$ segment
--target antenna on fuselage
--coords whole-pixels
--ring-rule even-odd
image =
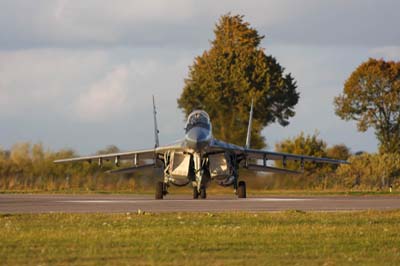
[[[157,114],[156,108],[154,95],[152,95],[153,105],[153,109],[154,125],[154,130],[155,144],[155,148],[159,147],[159,135],[158,137],[159,132],[157,124],[156,114]]]
[[[249,118],[249,120],[247,134],[245,148],[248,149],[250,148],[251,136],[252,121],[253,115],[253,99],[252,99],[250,111]]]

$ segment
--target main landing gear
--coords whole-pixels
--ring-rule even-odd
[[[246,198],[247,194],[246,196],[246,183],[243,181],[239,181],[237,190],[237,194],[238,198]]]
[[[202,199],[206,199],[206,187],[204,186],[203,185],[200,189],[200,198]]]
[[[199,195],[199,193],[197,187],[193,187],[193,199],[198,199]]]
[[[156,183],[155,198],[156,199],[163,199],[163,196],[167,194],[166,186],[167,185],[163,182],[160,181]]]
[[[156,183],[155,199],[163,199],[163,198],[167,193],[167,185],[163,182],[160,181]],[[199,197],[202,199],[206,199],[207,197],[206,186],[201,186],[199,192],[197,188],[198,187],[193,187],[193,199],[198,199]],[[243,181],[239,181],[238,184],[236,192],[238,198],[245,198],[247,197],[246,190],[246,183]]]

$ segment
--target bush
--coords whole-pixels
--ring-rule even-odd
[[[60,164],[54,164],[53,160],[78,156],[73,150],[61,150],[57,152],[53,152],[49,150],[44,150],[43,146],[41,143],[32,145],[29,143],[25,142],[13,145],[10,151],[0,150],[0,189],[10,191],[58,191],[73,190],[96,191],[115,191],[119,190],[126,191],[133,191],[136,187],[135,177],[131,175],[118,176],[105,173],[106,170],[112,169],[116,166],[109,162],[105,162],[101,169],[95,164],[82,163]],[[97,153],[103,153],[107,150],[113,149],[114,152],[118,149],[114,146],[110,146],[102,150]]]
[[[364,154],[353,156],[349,158],[350,165],[341,165],[336,172],[337,177],[342,180],[345,187],[356,188],[377,189],[375,188],[381,189],[387,187],[399,187],[400,167],[400,155],[391,153],[385,154],[372,154],[364,153]]]

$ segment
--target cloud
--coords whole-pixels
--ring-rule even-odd
[[[150,103],[152,94],[158,95],[160,104],[175,95],[172,101],[174,105],[190,63],[196,52],[174,51],[165,51],[161,49],[98,49],[94,50],[82,49],[51,49],[34,49],[0,52],[0,116],[18,116],[48,111],[67,115],[71,120],[76,118],[90,120],[96,110],[103,115],[102,121],[108,120],[109,116],[105,114],[106,108],[110,108],[112,113],[129,104],[131,109],[148,107],[147,102],[143,102],[144,97],[148,97]],[[111,97],[113,104],[107,107],[106,97]],[[86,119],[82,114],[78,116],[79,113],[86,113]],[[122,100],[125,96],[129,103]],[[92,114],[89,109],[84,112],[85,108],[91,108]]]
[[[389,60],[400,60],[400,46],[383,46],[381,47],[377,47],[370,50],[370,55],[375,58],[383,58]]]
[[[296,44],[307,45],[318,45],[333,46],[331,45],[374,46],[391,43],[392,45],[400,43],[400,38],[399,29],[395,29],[388,25],[396,25],[397,13],[393,8],[399,8],[399,2],[387,0],[388,1],[360,0],[351,1],[342,0],[338,1],[297,1],[282,11],[291,9],[293,13],[286,13],[281,16],[287,18],[286,20],[274,25],[267,25],[262,26],[265,32],[269,33],[274,41]]]
[[[30,114],[39,110],[60,110],[64,104],[59,104],[70,101],[71,98],[102,70],[106,60],[106,56],[104,52],[96,50],[91,51],[56,49],[31,49],[27,50],[7,51],[0,52],[0,116],[17,116],[23,114]]]
[[[342,92],[344,82],[355,68],[363,61],[368,59],[368,48],[338,47],[296,46],[290,45],[286,46],[274,45],[268,51],[276,57],[278,61],[285,67],[287,71],[292,73],[296,80],[300,94],[299,103],[295,106],[296,115],[290,119],[290,123],[287,127],[283,127],[276,124],[271,125],[265,128],[263,132],[270,148],[274,148],[275,143],[280,141],[284,138],[292,137],[302,132],[309,134],[313,134],[316,129],[320,132],[320,137],[331,145],[335,144],[344,143],[356,151],[362,150],[367,151],[375,151],[377,147],[377,142],[372,130],[365,133],[358,132],[355,123],[344,121],[334,114],[333,98]]]
[[[74,105],[75,115],[84,120],[89,121],[98,121],[121,114],[128,109],[127,102],[128,104],[127,82],[128,70],[123,67],[117,67],[103,79],[92,85],[89,90],[81,94]]]
[[[174,0],[132,1],[128,0],[112,1],[103,0],[75,1],[58,0],[60,1],[45,0],[30,2],[14,0],[0,2],[0,49],[7,49],[41,47],[99,47],[122,46],[142,46],[205,47],[212,36],[213,27],[219,17],[228,12],[244,14],[247,20],[272,42],[299,44],[379,46],[400,44],[400,29],[389,25],[397,25],[398,19],[397,11],[400,7],[400,3],[396,1],[353,0],[325,1],[314,0],[300,1],[279,0],[261,1],[239,1],[235,0],[211,1],[194,1]]]
[[[25,48],[42,46],[49,47],[68,47],[113,46],[157,42],[167,37],[170,33],[167,29],[177,26],[192,16],[192,4],[188,1],[178,0],[164,1],[160,0],[146,1],[112,1],[103,0],[93,1],[89,0],[82,2],[61,0],[57,1],[50,1],[46,0],[31,2],[17,1],[4,1],[0,3],[0,33],[0,47],[7,49],[13,49],[17,47]]]
[[[183,119],[182,112],[176,108],[176,100],[180,94],[189,64],[197,51],[175,51],[151,48],[137,49],[99,49],[95,50],[83,49],[55,49],[51,48],[0,52],[0,124],[3,125],[0,131],[0,142],[6,149],[19,140],[42,141],[53,148],[78,147],[80,152],[89,153],[101,148],[108,144],[115,144],[124,149],[130,148],[145,148],[153,145],[152,133],[152,114],[151,95],[155,94],[157,103],[161,142],[165,144],[181,137],[183,129]],[[89,141],[86,136],[91,136]]]

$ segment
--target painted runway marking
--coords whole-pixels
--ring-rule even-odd
[[[182,199],[169,199],[171,200],[166,199],[161,201],[157,200],[150,200],[146,199],[140,200],[72,200],[56,201],[59,203],[142,203],[165,202],[220,202],[282,202],[305,201],[315,200],[313,199],[291,198],[248,198],[246,199],[214,199],[204,200]]]
[[[306,201],[313,200],[315,199],[311,199],[295,198],[251,198],[249,199],[242,199],[245,201],[275,201],[273,202],[280,201]]]

